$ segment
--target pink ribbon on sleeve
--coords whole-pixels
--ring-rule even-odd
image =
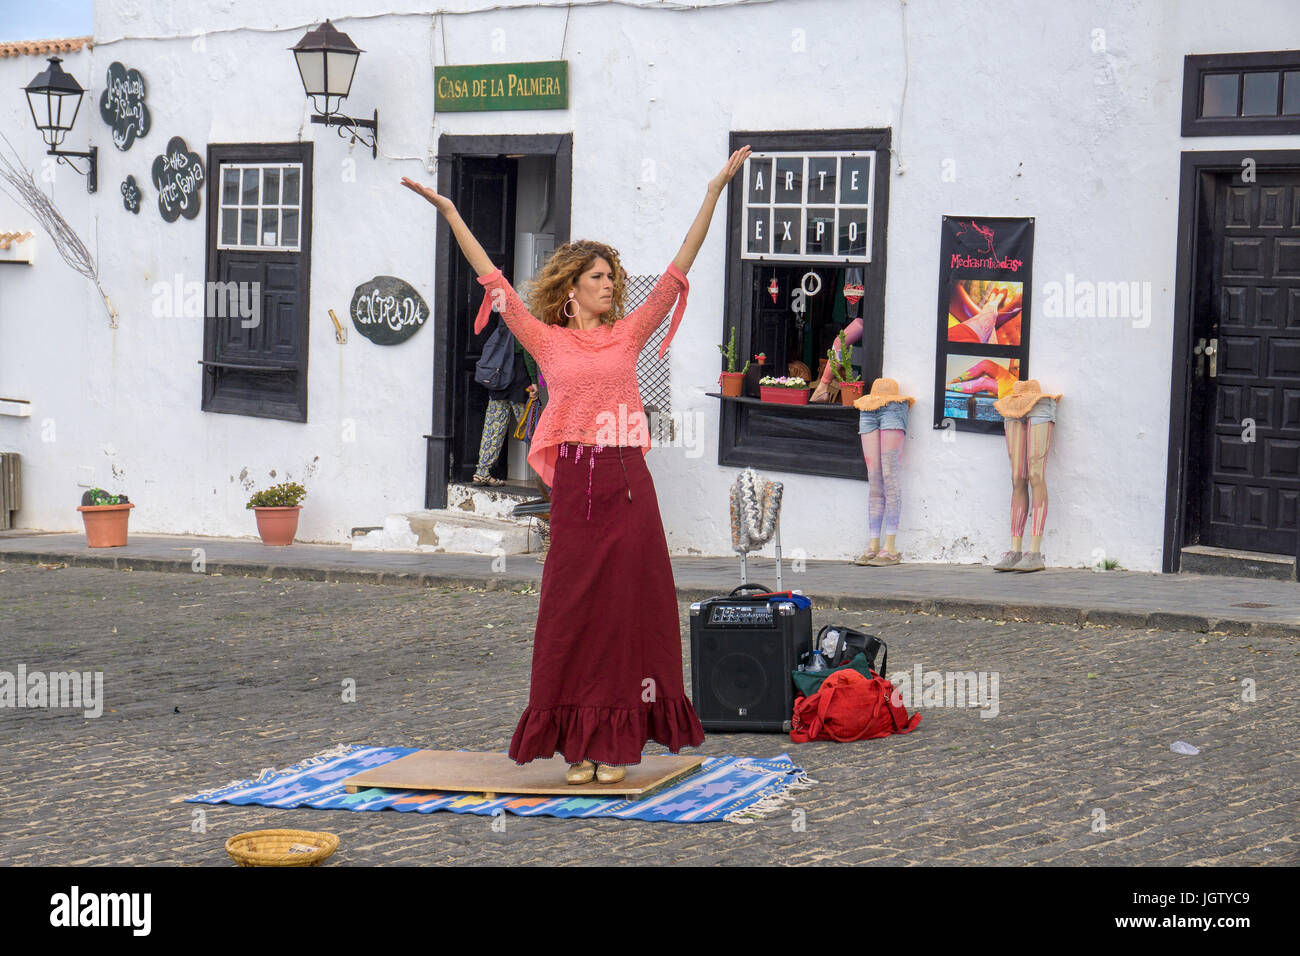
[[[486,326],[492,307],[492,297],[490,289],[485,289],[485,295],[475,318],[474,327],[475,334],[481,333]],[[485,276],[478,277],[477,281],[485,287],[502,276],[499,266],[491,273]]]
[[[660,347],[658,357],[663,360],[666,351],[682,319],[687,302],[689,290],[689,283],[684,273],[674,264],[670,264],[666,273],[677,278],[682,283],[683,288],[677,300],[677,305],[671,321],[669,330]]]

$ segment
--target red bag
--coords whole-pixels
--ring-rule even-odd
[[[820,740],[843,742],[880,738],[895,733],[908,733],[918,725],[922,718],[919,713],[908,717],[905,709],[894,701],[895,690],[891,682],[875,674],[869,680],[856,670],[847,668],[832,674],[823,681],[817,692],[808,697],[797,697],[793,706],[791,741],[798,743]]]

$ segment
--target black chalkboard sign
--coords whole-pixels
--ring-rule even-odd
[[[141,192],[136,183],[133,176],[129,175],[121,185],[121,190],[123,197],[124,207],[129,211],[135,214],[139,214],[141,196]]]
[[[108,68],[105,87],[100,99],[99,106],[102,119],[112,128],[112,138],[115,146],[122,151],[128,150],[136,138],[146,136],[150,129],[150,115],[145,102],[145,84],[139,71],[133,68],[128,70],[122,63],[115,61]]]
[[[350,312],[354,326],[362,335],[378,345],[395,345],[405,341],[415,334],[430,315],[429,307],[417,291],[407,282],[393,276],[379,275],[358,286],[351,301]]]
[[[204,174],[201,156],[189,150],[184,139],[175,135],[168,143],[165,153],[154,158],[152,170],[152,181],[159,194],[158,204],[163,220],[174,223],[181,215],[190,220],[198,217]]]

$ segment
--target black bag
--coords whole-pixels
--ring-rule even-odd
[[[828,667],[833,668],[848,664],[859,652],[864,655],[872,671],[887,679],[887,645],[877,637],[842,625],[826,625],[819,632],[813,643],[813,647],[802,656],[801,663],[810,664],[813,652],[820,649]],[[875,666],[878,655],[880,659],[880,666]]]
[[[514,378],[515,366],[515,340],[513,334],[503,320],[498,325],[485,344],[480,358],[476,364],[474,380],[492,392],[499,392],[509,388]]]

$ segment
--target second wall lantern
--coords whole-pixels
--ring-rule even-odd
[[[339,112],[342,102],[349,93],[360,50],[346,34],[338,31],[328,19],[322,25],[311,30],[292,48],[305,91],[319,112],[311,117],[311,122],[337,127],[340,137],[350,133],[353,142],[359,140],[372,149],[372,158],[377,157],[378,118],[376,109],[373,120],[353,119]],[[369,139],[362,133],[362,129],[372,130]],[[323,99],[323,104],[317,101],[318,97]]]

